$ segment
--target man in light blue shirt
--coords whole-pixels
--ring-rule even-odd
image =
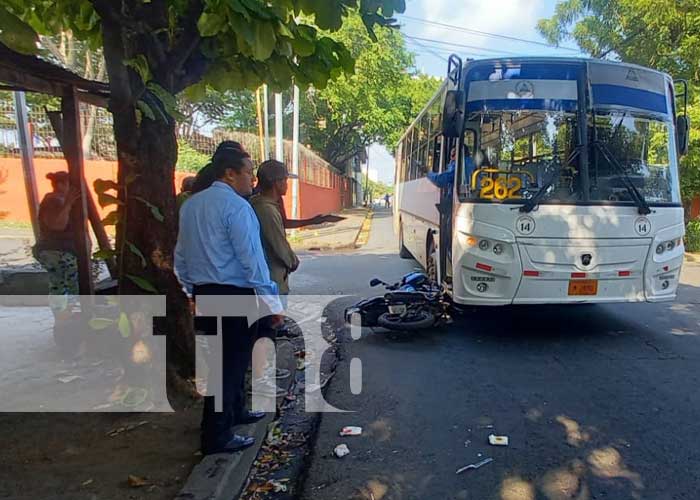
[[[253,209],[245,199],[252,191],[253,165],[247,153],[234,148],[220,148],[214,156],[211,164],[216,181],[208,188],[192,196],[182,207],[177,245],[175,251],[175,272],[182,284],[192,296],[221,295],[258,295],[271,315],[280,315],[283,310],[279,299],[277,286],[271,279],[260,236],[260,225]],[[234,434],[231,429],[234,425],[251,423],[264,417],[264,413],[246,411],[244,383],[246,371],[251,358],[256,326],[249,327],[246,318],[224,318],[222,322],[223,367],[221,373],[223,384],[223,413],[216,413],[213,398],[206,397],[202,424],[202,451],[206,454],[239,451],[252,445],[255,439]],[[281,317],[273,316],[273,322],[278,324]]]

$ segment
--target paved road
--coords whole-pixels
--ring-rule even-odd
[[[330,404],[355,413],[324,414],[305,486],[303,499],[475,499],[480,500],[639,499],[672,500],[700,498],[700,267],[687,267],[679,301],[674,304],[648,304],[484,309],[460,318],[451,327],[397,339],[368,331],[361,340],[345,342],[343,360],[326,396]],[[415,267],[415,262],[398,259],[389,214],[377,214],[369,245],[353,254],[303,255],[301,269],[291,286],[302,293],[339,293],[369,295],[368,280],[376,275],[392,279]],[[354,397],[349,390],[348,365],[352,357],[363,360],[363,394]],[[362,438],[338,438],[338,430],[344,425],[360,425],[366,429]],[[507,448],[490,447],[486,441],[490,433],[509,435],[511,443]],[[496,460],[480,469],[456,476],[455,469],[488,458]],[[342,441],[348,444],[352,454],[340,461],[329,454]]]

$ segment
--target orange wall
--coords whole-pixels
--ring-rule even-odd
[[[0,178],[3,172],[7,172],[8,176],[6,181],[0,185],[0,212],[8,212],[4,220],[14,222],[29,222],[30,218],[21,163],[21,159],[11,158],[0,158]],[[300,214],[300,218],[309,218],[319,214],[339,211],[341,207],[341,200],[340,183],[334,188],[324,188],[300,182]],[[40,201],[51,189],[51,183],[46,177],[47,173],[62,170],[67,170],[67,165],[64,159],[38,159],[34,160],[38,192]],[[108,179],[117,180],[117,161],[91,161],[87,160],[85,164],[85,171],[86,181],[91,190],[95,179]],[[177,172],[175,176],[175,188],[178,193],[182,178],[193,174]],[[291,218],[291,193],[284,198],[287,213]],[[113,207],[102,208],[98,207],[103,217],[111,211]]]
[[[700,218],[700,195],[693,200],[693,201],[691,205],[690,216],[690,218]]]
[[[21,163],[21,159],[9,158],[0,158],[0,174],[7,172],[7,180],[0,187],[0,212],[8,212],[4,220],[14,222],[29,222],[30,218]],[[51,189],[51,182],[46,178],[46,174],[56,171],[67,171],[67,163],[62,159],[34,159],[34,165],[39,196],[39,202]],[[92,191],[95,199],[93,184],[96,179],[109,179],[117,181],[117,161],[93,161],[87,160],[85,164],[85,172],[86,182]],[[178,190],[182,177],[189,174],[177,172],[176,177],[176,186]],[[113,207],[104,208],[97,206],[103,216],[112,211]]]
[[[300,183],[299,189],[300,207],[300,218],[310,218],[316,215],[340,211],[341,207],[341,198],[339,189],[335,188],[325,188],[304,183]],[[287,198],[291,198],[288,194]]]

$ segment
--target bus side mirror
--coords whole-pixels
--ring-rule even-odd
[[[680,155],[684,156],[688,154],[689,147],[689,143],[690,121],[687,115],[679,115],[676,120],[676,129],[678,150]]]
[[[465,93],[461,90],[452,90],[447,92],[444,105],[442,127],[444,136],[450,138],[456,138],[461,136],[463,132],[465,121],[465,113],[463,107],[463,103],[465,99]]]

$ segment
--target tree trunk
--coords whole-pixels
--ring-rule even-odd
[[[165,322],[168,341],[168,384],[170,400],[176,406],[183,396],[191,396],[194,387],[186,381],[194,376],[194,352],[195,348],[192,318],[187,300],[173,271],[173,257],[177,234],[177,217],[174,184],[174,175],[177,156],[177,146],[174,121],[153,121],[143,117],[139,123],[135,106],[138,94],[144,85],[134,74],[130,74],[123,62],[128,59],[124,36],[118,19],[113,18],[109,3],[95,3],[102,18],[104,52],[111,92],[110,106],[114,119],[114,129],[119,161],[118,184],[127,187],[119,193],[122,204],[119,208],[121,223],[117,225],[117,249],[120,255],[119,270],[119,287],[121,295],[134,295],[146,293],[126,276],[131,275],[146,279],[167,297],[167,318]],[[156,207],[164,217],[163,223],[158,221],[144,200]],[[139,256],[130,251],[127,242],[137,247],[146,259],[145,269]]]

